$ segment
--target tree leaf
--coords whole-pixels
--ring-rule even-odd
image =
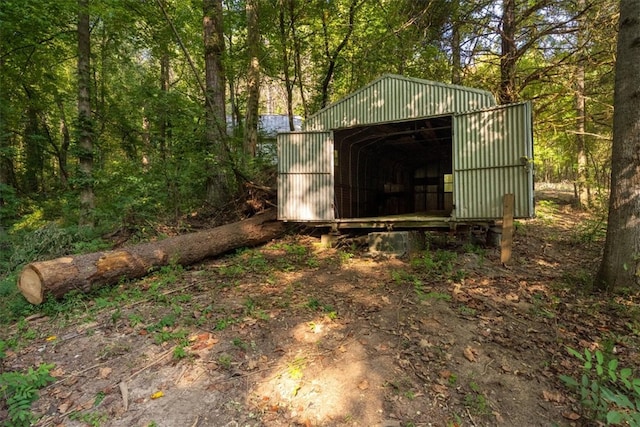
[[[623,420],[623,417],[621,413],[617,411],[608,411],[606,419],[608,424],[621,424]]]
[[[564,382],[567,386],[577,388],[579,385],[578,381],[572,377],[565,375],[560,375],[559,378],[562,382]]]

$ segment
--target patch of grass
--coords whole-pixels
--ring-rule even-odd
[[[344,265],[346,264],[355,256],[353,252],[341,250],[338,253],[339,259],[339,263],[340,265]]]
[[[452,298],[450,294],[441,292],[430,291],[432,292],[425,293],[423,296],[423,299],[430,299],[442,301],[451,301]]]
[[[596,219],[587,219],[579,222],[571,232],[570,237],[570,242],[574,244],[585,245],[590,245],[596,243],[600,243],[604,242],[606,235],[606,217],[601,217]]]
[[[69,419],[76,421],[79,421],[89,426],[94,427],[99,427],[105,424],[108,420],[108,415],[100,412],[73,412],[69,415]]]
[[[226,354],[221,354],[218,359],[218,364],[222,367],[227,370],[231,368],[232,361],[232,357],[230,355]]]
[[[430,250],[423,251],[420,256],[414,257],[411,260],[411,265],[414,270],[425,274],[430,277],[442,279],[445,278],[449,278],[454,268],[454,263],[457,258],[457,253],[452,251],[437,249],[435,252]]]
[[[98,354],[99,359],[103,360],[107,360],[113,357],[116,357],[127,353],[132,349],[128,345],[116,344],[112,344],[114,345],[109,345],[103,348]]]
[[[226,278],[235,278],[243,276],[247,271],[245,267],[241,265],[235,264],[224,266],[218,268],[218,273],[222,276]]]
[[[249,346],[245,341],[240,338],[237,338],[237,337],[232,340],[232,344],[236,347],[237,347],[245,351],[248,350]]]
[[[569,288],[582,293],[591,293],[594,288],[594,281],[595,281],[593,273],[584,269],[575,269],[577,270],[566,271],[562,273],[561,282],[567,285]]]
[[[464,244],[462,249],[465,253],[469,253],[477,255],[481,259],[485,257],[486,255],[486,250],[482,247],[476,244],[469,242],[468,242]]]
[[[220,331],[227,329],[230,326],[238,322],[237,319],[230,317],[223,317],[225,318],[218,319],[216,322],[214,329]]]
[[[548,200],[538,200],[536,208],[536,218],[544,224],[551,224],[555,221],[555,216],[558,212],[559,208],[558,204],[552,201]]]
[[[458,307],[458,311],[461,315],[466,316],[474,316],[477,314],[477,310],[469,307],[463,304]]]
[[[186,351],[185,346],[183,343],[178,343],[180,344],[176,345],[172,353],[172,357],[176,360],[180,360],[185,358],[189,356],[189,353]]]
[[[486,398],[480,389],[479,385],[476,382],[472,381],[469,384],[470,392],[465,395],[463,403],[466,408],[471,411],[479,415],[483,416],[491,414],[491,409]]]
[[[170,331],[164,330],[154,333],[154,340],[157,344],[161,344],[165,342],[172,341],[176,341],[186,343],[188,332],[183,329],[179,329],[175,331]]]
[[[100,391],[95,395],[93,406],[96,407],[102,403],[102,402],[106,396],[105,392],[104,391]]]
[[[133,313],[128,315],[129,326],[133,328],[139,324],[141,324],[143,320],[143,317],[139,314],[138,314]]]
[[[155,324],[151,325],[146,328],[148,332],[157,332],[162,330],[165,328],[169,328],[175,326],[177,320],[175,314],[168,314],[163,317],[157,322]]]

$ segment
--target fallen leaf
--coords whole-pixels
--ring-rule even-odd
[[[467,346],[464,350],[463,352],[466,359],[471,362],[476,362],[477,360],[476,358],[477,350],[471,347],[472,346]]]
[[[503,424],[505,422],[503,418],[500,413],[496,412],[498,411],[494,411],[491,413],[495,416],[496,420],[499,424]]]
[[[56,378],[64,376],[65,372],[62,368],[58,367],[57,367],[51,371],[50,370],[50,374],[51,376]]]
[[[562,403],[565,401],[565,397],[559,392],[554,392],[545,390],[544,389],[542,393],[543,395],[543,399],[548,402],[551,402]]]
[[[451,376],[451,371],[447,370],[443,370],[439,372],[439,374],[440,378],[448,380]]]
[[[390,348],[385,344],[380,344],[374,348],[379,352],[383,352],[388,350]]]
[[[156,399],[160,398],[164,396],[164,393],[161,391],[157,391],[151,395],[151,399]]]
[[[56,340],[57,338],[57,336],[53,335],[48,337],[47,336],[46,341],[50,342]]]
[[[513,293],[510,293],[505,296],[505,297],[508,301],[515,302],[519,301],[519,297],[518,295]]]
[[[431,386],[431,390],[437,394],[441,395],[445,397],[448,396],[449,392],[447,386],[440,384],[434,384]]]
[[[301,385],[297,384],[298,385],[295,385],[292,391],[291,396],[293,397],[297,396],[298,393],[301,388]]]
[[[64,415],[73,404],[73,402],[72,400],[68,400],[63,402],[58,406],[58,412]]]
[[[564,418],[575,421],[576,420],[580,419],[581,417],[580,415],[574,412],[563,412],[562,415]]]
[[[432,346],[432,345],[428,340],[423,338],[419,342],[419,346],[422,348],[427,348]]]
[[[365,379],[358,384],[358,388],[361,390],[365,390],[369,388],[369,384],[367,380]]]
[[[101,379],[106,379],[111,374],[112,370],[112,369],[108,367],[104,367],[99,369],[99,373],[98,377]]]
[[[386,296],[382,296],[381,298],[384,303],[386,304],[390,304],[390,299]]]

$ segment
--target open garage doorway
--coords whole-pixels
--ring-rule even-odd
[[[445,217],[449,216],[453,209],[452,116],[446,115],[410,120],[334,129],[335,205],[336,218],[342,219],[402,215],[424,214]]]

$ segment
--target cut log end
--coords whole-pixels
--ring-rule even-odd
[[[42,303],[44,298],[44,288],[42,285],[42,280],[36,271],[32,267],[28,266],[22,270],[19,278],[18,285],[19,290],[30,303],[37,305]]]

